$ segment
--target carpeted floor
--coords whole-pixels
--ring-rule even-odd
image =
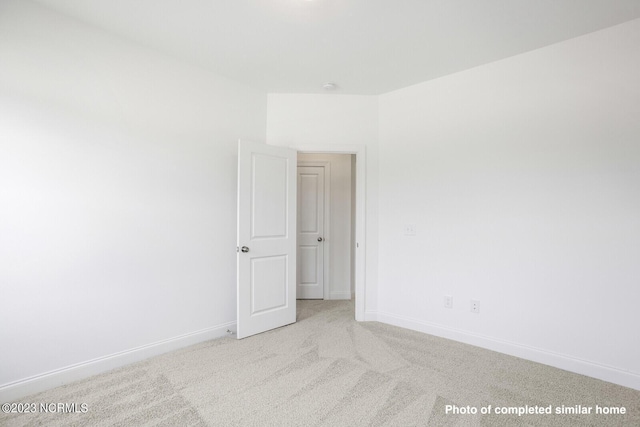
[[[0,426],[128,426],[151,425],[176,426],[567,426],[640,426],[640,392],[594,379],[471,346],[375,322],[357,323],[353,320],[353,304],[348,301],[298,301],[298,323],[239,341],[231,337],[206,342],[22,399],[23,402],[58,402],[86,404],[86,412],[61,414],[43,413],[16,415],[0,414]],[[537,415],[495,414],[495,408],[523,408],[527,406],[562,410],[562,406],[587,410],[591,407],[591,414]],[[595,415],[596,405],[600,407],[625,407],[627,415]],[[476,414],[447,413],[447,405],[478,408]],[[482,415],[480,409],[492,406],[490,414]]]

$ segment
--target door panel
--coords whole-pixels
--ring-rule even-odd
[[[318,282],[317,267],[318,250],[317,246],[299,246],[298,251],[298,256],[300,264],[300,285],[306,285],[313,284]]]
[[[292,323],[296,321],[296,187],[296,152],[290,149],[240,141],[239,145],[238,184],[237,325],[237,338],[242,338]]]
[[[319,175],[300,172],[299,179],[299,205],[301,208],[298,213],[299,217],[298,230],[299,233],[319,233],[318,214],[318,199]]]
[[[324,252],[323,248],[324,242],[324,200],[325,180],[324,167],[314,166],[298,166],[298,235],[297,294],[299,299],[324,299]]]
[[[251,261],[251,316],[269,311],[279,309],[286,306],[287,300],[287,256],[275,256],[273,257],[254,257]]]
[[[252,157],[252,164],[251,209],[251,238],[269,238],[286,237],[287,213],[287,191],[288,187],[287,176],[287,159],[283,158],[254,153]]]

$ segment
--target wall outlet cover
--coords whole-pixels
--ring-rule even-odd
[[[416,231],[416,225],[414,224],[405,224],[404,229],[404,235],[410,236],[414,236],[417,234]]]
[[[447,308],[452,308],[453,306],[453,297],[450,295],[445,295],[444,298],[444,307]]]
[[[479,313],[479,304],[480,304],[479,300],[471,300],[471,312],[474,313]]]

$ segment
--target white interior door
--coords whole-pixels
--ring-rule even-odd
[[[297,179],[298,189],[298,224],[297,281],[297,295],[299,299],[324,299],[324,293],[324,202],[325,178],[324,167],[314,166],[298,166],[298,175]]]
[[[237,322],[237,338],[239,339],[296,322],[296,186],[297,152],[291,149],[239,141],[238,187]]]

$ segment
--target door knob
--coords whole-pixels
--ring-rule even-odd
[[[245,253],[249,252],[249,248],[247,246],[242,246],[241,251],[241,252]]]
[[[317,240],[318,242],[322,242],[323,240],[323,238],[322,237],[318,237]]]

